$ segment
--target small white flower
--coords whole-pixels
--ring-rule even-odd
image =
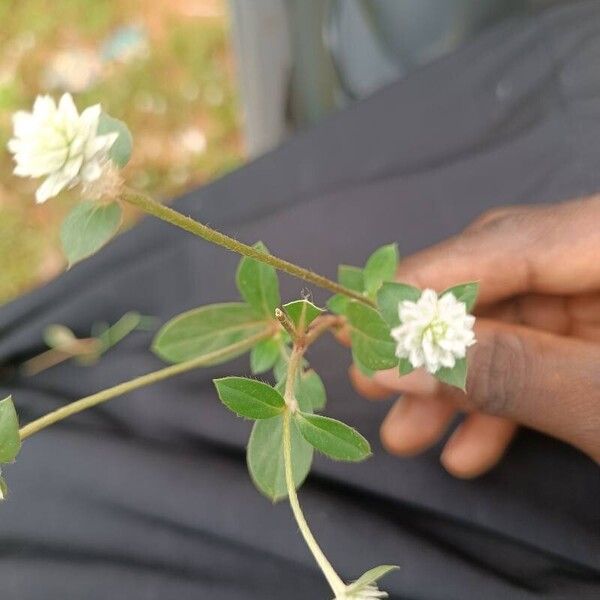
[[[47,177],[36,193],[36,202],[41,203],[59,194],[63,189],[72,187],[80,182],[89,183],[100,179],[108,159],[108,153],[118,136],[117,132],[98,136],[97,129],[102,107],[98,104],[87,108],[79,115],[71,94],[64,94],[57,105],[51,96],[38,96],[35,101],[32,112],[18,111],[13,117],[14,137],[8,142],[8,149],[13,154],[16,165],[13,173],[22,177]]]
[[[401,324],[390,332],[397,343],[396,354],[399,358],[407,358],[414,368],[425,367],[428,372],[434,374],[442,367],[453,368],[457,360],[465,357],[467,348],[476,342],[473,330],[475,317],[467,313],[466,306],[463,302],[459,302],[451,292],[447,292],[440,298],[434,290],[425,289],[417,302],[407,301],[400,302],[398,310]]]
[[[334,600],[376,600],[388,598],[387,592],[381,591],[375,584],[371,584],[362,587],[355,591],[346,591],[344,595],[340,597],[339,596]]]

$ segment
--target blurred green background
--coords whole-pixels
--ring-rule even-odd
[[[125,174],[129,183],[164,200],[235,168],[244,158],[225,0],[3,0],[0,4],[0,228],[0,305],[59,274],[65,267],[59,245],[59,225],[76,198],[65,195],[37,207],[33,199],[37,183],[12,176],[13,163],[5,145],[11,136],[11,114],[20,109],[29,110],[37,93],[50,93],[56,97],[65,91],[71,91],[79,108],[98,102],[112,115],[127,122],[135,138],[134,154]],[[127,220],[130,224],[135,216],[128,214]]]

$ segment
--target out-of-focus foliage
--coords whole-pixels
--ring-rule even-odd
[[[39,207],[33,202],[36,183],[12,176],[12,161],[5,147],[11,133],[11,114],[18,109],[29,109],[37,93],[50,93],[57,97],[64,91],[71,91],[79,107],[101,101],[106,111],[127,123],[135,138],[134,154],[124,173],[130,184],[165,199],[226,172],[241,163],[242,151],[225,0],[93,0],[20,0],[0,2],[0,185],[0,304],[55,275],[64,268],[59,239],[60,224],[75,201],[67,195]]]

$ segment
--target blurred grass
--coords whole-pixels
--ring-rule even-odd
[[[127,61],[103,64],[100,78],[87,89],[74,95],[79,108],[99,101],[107,111],[128,123],[135,140],[134,156],[126,171],[128,182],[164,200],[235,168],[242,160],[241,138],[224,0],[57,0],[5,0],[0,3],[0,193],[0,304],[56,275],[65,267],[58,241],[60,223],[74,202],[68,194],[39,207],[34,204],[34,191],[38,184],[14,177],[12,161],[5,148],[11,133],[11,115],[16,109],[30,109],[36,94],[49,92],[58,97],[63,89],[48,90],[45,83],[48,68],[56,54],[62,51],[81,50],[95,57],[104,40],[121,26],[139,25],[148,37],[147,51]]]

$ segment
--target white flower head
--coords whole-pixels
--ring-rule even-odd
[[[14,137],[8,142],[8,149],[13,154],[16,165],[14,172],[17,176],[34,178],[47,177],[36,193],[36,202],[42,203],[60,193],[63,189],[73,187],[80,182],[89,183],[100,179],[109,160],[108,153],[118,136],[117,132],[98,136],[97,130],[102,107],[98,104],[88,107],[79,115],[71,95],[67,93],[62,96],[57,104],[51,96],[38,96],[35,101],[32,112],[18,111],[13,117]]]
[[[396,356],[408,359],[414,368],[425,367],[428,372],[434,374],[442,367],[453,368],[457,360],[465,357],[467,348],[476,342],[473,328],[475,317],[468,314],[465,303],[458,301],[452,292],[448,292],[439,297],[433,289],[425,289],[417,302],[403,301],[399,303],[398,312],[401,324],[391,331],[391,335],[397,343]]]

